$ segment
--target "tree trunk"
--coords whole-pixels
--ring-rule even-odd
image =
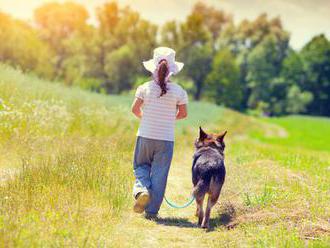
[[[201,97],[202,89],[202,82],[200,79],[196,84],[196,91],[194,95],[194,100],[199,101]]]

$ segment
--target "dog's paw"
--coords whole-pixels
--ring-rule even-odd
[[[202,223],[201,228],[205,229],[209,229],[209,225],[205,224],[203,224]]]
[[[201,226],[203,222],[203,215],[199,215],[198,218],[198,225]]]
[[[210,225],[209,226],[209,222],[203,221],[201,227],[201,228],[205,229],[209,229]]]

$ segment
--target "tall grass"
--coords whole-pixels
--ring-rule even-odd
[[[6,181],[0,189],[0,240],[3,245],[42,245],[47,244],[49,240],[56,240],[57,245],[83,244],[87,242],[102,242],[102,235],[111,229],[113,218],[120,213],[130,199],[131,185],[133,181],[130,164],[135,137],[136,121],[127,116],[124,105],[117,105],[115,97],[90,94],[77,89],[65,90],[59,84],[41,82],[37,78],[25,76],[7,67],[1,66],[0,71],[1,76],[0,85],[1,90],[0,127],[0,145],[2,152],[0,159],[0,167],[8,167],[6,157],[14,157],[11,166],[19,168],[19,172],[15,179]]]

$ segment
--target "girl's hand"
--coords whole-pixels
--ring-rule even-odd
[[[132,105],[131,110],[134,115],[139,118],[142,118],[143,113],[141,109],[141,108],[143,104],[143,100],[140,98],[136,97]]]
[[[178,110],[176,116],[176,120],[178,120],[186,118],[188,114],[187,113],[187,105],[185,104],[181,104],[183,105],[178,105]]]

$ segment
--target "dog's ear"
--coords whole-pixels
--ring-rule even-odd
[[[217,138],[218,141],[223,142],[224,138],[227,133],[227,131],[224,131],[218,135]]]
[[[201,127],[199,127],[199,140],[202,141],[207,138],[208,135],[205,133]]]

